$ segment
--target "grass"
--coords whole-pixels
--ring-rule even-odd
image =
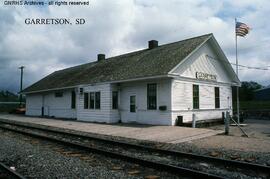
[[[270,101],[240,101],[240,110],[270,110]],[[234,108],[236,111],[236,103],[234,103]]]
[[[19,104],[0,104],[0,112],[12,112],[13,111],[17,108],[19,108]]]

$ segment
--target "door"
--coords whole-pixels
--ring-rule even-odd
[[[49,116],[49,106],[44,106],[44,116]]]
[[[42,97],[42,103],[41,112],[41,116],[49,116],[49,106],[46,106],[46,94],[43,94]]]
[[[130,118],[129,116],[131,122],[136,122],[137,120],[137,110],[136,99],[136,95],[131,95],[130,97],[130,101],[129,114]]]

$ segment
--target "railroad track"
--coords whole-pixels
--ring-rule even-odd
[[[228,176],[235,176],[236,179],[239,176],[253,177],[260,176],[263,178],[269,177],[270,167],[256,164],[222,159],[218,158],[175,151],[161,149],[140,145],[132,144],[124,142],[88,136],[84,136],[79,134],[57,130],[53,128],[47,128],[40,126],[29,125],[24,123],[0,120],[0,127],[7,130],[10,130],[35,137],[44,138],[42,139],[50,140],[70,146],[107,156],[135,163],[160,170],[172,172],[181,176],[199,177],[216,178],[228,178]]]
[[[7,166],[4,163],[0,162],[0,179],[26,179],[23,176],[11,169]]]

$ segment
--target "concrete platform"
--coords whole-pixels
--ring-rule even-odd
[[[104,135],[108,135],[129,138],[140,140],[144,140],[156,142],[173,143],[179,143],[207,137],[219,134],[224,132],[221,130],[217,130],[197,128],[193,128],[173,126],[153,126],[149,125],[127,124],[103,124],[75,121],[61,120],[45,118],[35,117],[31,117],[16,115],[4,114],[0,114],[0,119],[11,120],[30,123],[56,127],[61,128],[93,133]]]

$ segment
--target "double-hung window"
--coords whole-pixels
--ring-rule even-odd
[[[84,93],[84,109],[88,109],[89,105],[89,93]]]
[[[199,109],[199,85],[193,85],[193,109]]]
[[[75,91],[72,91],[71,94],[71,108],[74,109],[76,108],[76,95]]]
[[[100,105],[101,101],[100,103],[101,93],[99,92],[91,92],[89,93],[84,93],[84,109],[100,109]]]
[[[118,109],[118,91],[113,91],[112,94],[112,109]]]
[[[220,108],[220,91],[219,87],[216,87],[214,88],[215,92],[215,108]]]
[[[89,108],[91,109],[95,109],[95,92],[91,92],[90,95],[90,103]]]
[[[100,92],[95,92],[95,109],[100,109]]]
[[[147,84],[147,109],[152,110],[156,110],[157,108],[157,84],[155,83],[151,84]]]

